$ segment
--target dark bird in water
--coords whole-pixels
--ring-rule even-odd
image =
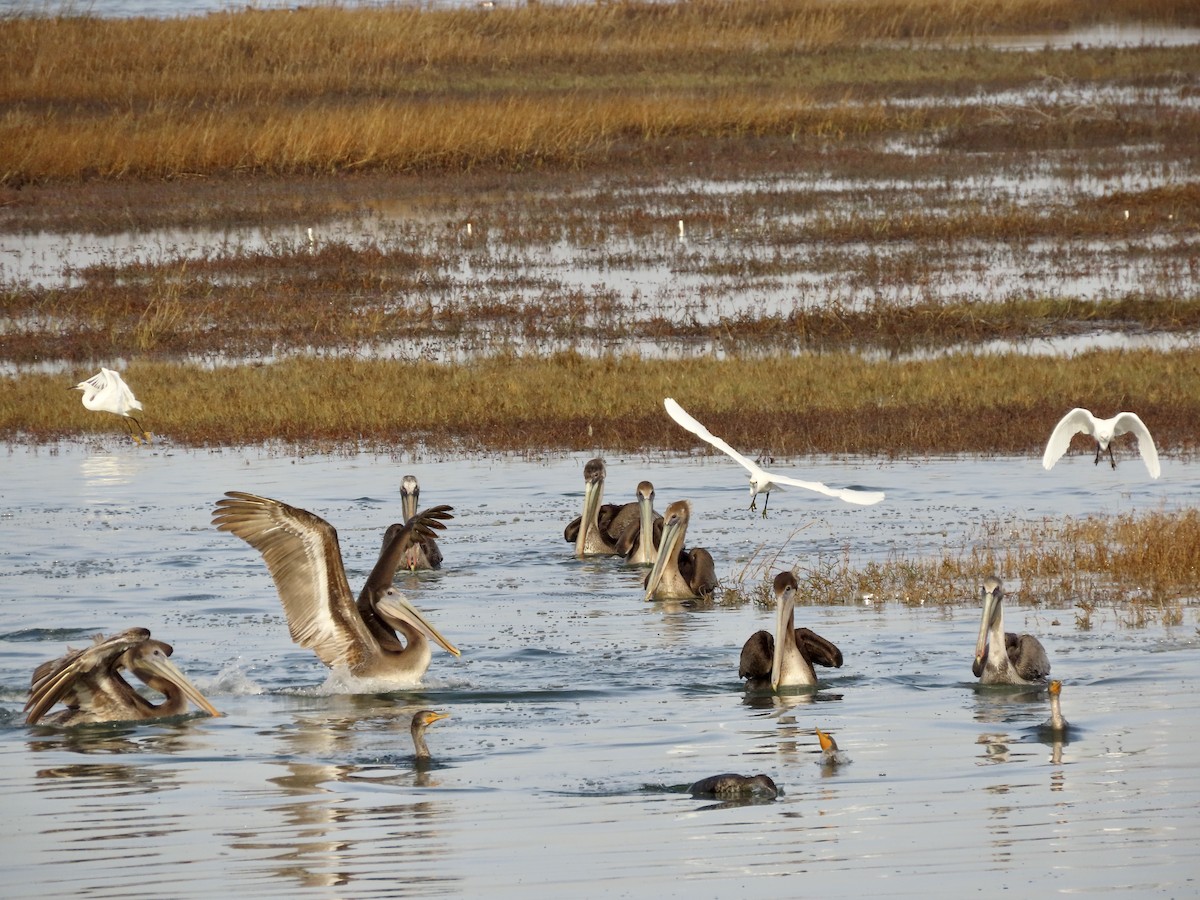
[[[1041,726],[1044,730],[1059,734],[1067,732],[1071,726],[1063,716],[1061,711],[1060,700],[1062,682],[1054,679],[1048,686],[1051,710],[1050,718]]]
[[[1051,668],[1044,648],[1038,639],[1028,634],[1018,635],[1004,631],[1002,605],[1004,590],[999,577],[991,575],[985,579],[982,589],[983,611],[972,668],[973,673],[984,684],[1002,684],[1019,685],[1044,683]]]
[[[637,500],[638,520],[623,531],[617,542],[617,550],[630,565],[652,565],[656,562],[663,526],[663,517],[653,511],[655,492],[652,483],[648,481],[641,481],[637,489]]]
[[[33,673],[29,697],[25,707],[27,724],[46,723],[60,725],[73,725],[143,720],[181,715],[187,711],[189,701],[212,716],[221,715],[169,658],[174,650],[170,645],[150,638],[150,631],[144,628],[134,628],[107,638],[97,634],[92,645],[84,650],[70,650],[62,657],[39,665]],[[128,671],[166,699],[156,705],[134,689],[122,676],[122,670]],[[60,701],[68,708],[52,715],[45,714]]]
[[[410,571],[432,569],[439,569],[443,561],[443,555],[435,538],[430,534],[421,534],[408,546],[403,559],[403,566]],[[404,523],[391,525],[385,534],[383,545],[384,550],[395,536],[395,532],[416,517],[420,489],[417,478],[412,475],[404,475],[401,484],[402,512]]]
[[[1130,412],[1121,412],[1112,418],[1100,419],[1084,408],[1075,408],[1066,414],[1056,425],[1048,441],[1043,458],[1043,465],[1046,470],[1050,470],[1068,449],[1075,434],[1082,433],[1090,435],[1095,439],[1097,446],[1094,463],[1098,464],[1103,454],[1107,453],[1113,470],[1116,466],[1111,443],[1117,437],[1128,432],[1136,438],[1139,452],[1152,479],[1160,476],[1160,467],[1156,447],[1149,431],[1138,415]]]
[[[293,642],[310,649],[330,668],[345,667],[355,677],[379,679],[390,685],[407,686],[419,681],[431,662],[430,637],[455,656],[461,654],[392,584],[398,565],[415,542],[443,527],[442,521],[452,518],[450,507],[442,505],[427,509],[396,529],[390,542],[386,543],[355,604],[347,579],[335,528],[319,516],[280,501],[233,490],[217,503],[212,522],[217,528],[239,536],[262,554],[282,602]]]
[[[723,799],[747,799],[751,798],[774,799],[779,795],[779,790],[773,780],[765,774],[750,776],[731,773],[726,773],[705,778],[692,784],[688,790],[693,797]]]
[[[819,762],[822,766],[834,767],[850,762],[847,756],[840,751],[836,742],[833,737],[819,728],[815,728],[815,732],[818,738],[822,753]]]
[[[411,722],[410,730],[415,749],[415,759],[420,760],[428,760],[431,755],[425,740],[424,734],[427,727],[438,720],[448,718],[449,714],[426,709],[415,713]]]
[[[807,628],[795,628],[794,619],[795,595],[799,586],[791,571],[779,573],[774,579],[773,586],[777,607],[775,637],[763,629],[755,633],[743,645],[739,666],[739,677],[747,680],[746,688],[758,691],[777,690],[783,687],[815,687],[818,683],[813,664],[828,667],[842,667],[843,655],[836,645]]]
[[[718,585],[713,559],[709,551],[703,548],[684,549],[686,533],[690,518],[691,507],[689,501],[677,501],[668,507],[664,516],[659,551],[654,565],[644,582],[646,600],[689,600],[711,595]]]
[[[582,513],[564,528],[564,540],[575,545],[575,557],[580,558],[602,555],[621,555],[618,545],[624,532],[638,522],[639,510],[637,501],[624,504],[602,504],[606,471],[606,465],[601,458],[593,458],[586,463],[584,470],[585,490]]]

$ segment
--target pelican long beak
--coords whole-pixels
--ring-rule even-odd
[[[980,677],[984,669],[984,665],[987,652],[988,634],[994,618],[1000,607],[1000,602],[995,590],[988,590],[984,588],[983,593],[983,610],[972,667],[973,675]],[[1003,647],[997,649],[997,652],[1005,652]]]
[[[786,646],[785,641],[794,642],[794,613],[795,589],[789,585],[783,592],[779,599],[777,606],[777,617],[775,635],[775,644],[772,661],[771,676],[771,686],[773,691],[777,691],[782,678],[782,670]]]
[[[429,637],[437,642],[446,650],[457,657],[462,653],[441,634],[401,593],[394,591],[389,591],[388,595],[381,599],[376,605],[376,613],[386,620],[390,618],[409,622],[420,629]]]
[[[685,527],[679,518],[672,517],[664,524],[657,556],[654,565],[645,581],[645,601],[651,601],[661,581],[668,564],[677,558],[680,544],[685,533]]]
[[[590,529],[596,527],[597,515],[603,496],[604,479],[599,479],[594,481],[589,480],[585,487],[585,495],[580,526],[576,541],[575,556],[580,559],[585,558],[585,548]]]
[[[144,658],[140,663],[141,667],[160,678],[173,683],[177,686],[188,700],[212,716],[217,717],[222,715],[176,665],[164,656],[155,655]]]

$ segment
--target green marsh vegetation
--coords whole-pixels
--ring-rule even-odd
[[[0,361],[6,365],[0,432],[7,440],[40,442],[120,430],[109,418],[86,413],[66,386],[117,360],[147,407],[147,424],[166,441],[195,446],[284,441],[306,449],[451,452],[680,451],[695,444],[661,414],[661,397],[672,395],[733,444],[763,455],[1037,454],[1045,435],[1015,422],[1053,422],[1071,405],[1140,411],[1167,456],[1194,453],[1200,370],[1196,349],[1200,59],[1193,46],[1048,43],[1051,37],[1098,25],[1200,27],[1200,7],[1190,0],[743,2],[627,3],[450,10],[305,8],[291,12],[242,10],[174,21],[15,17],[0,18],[0,66],[0,236],[67,235],[65,271],[8,277],[0,287]],[[1173,532],[1196,548],[1195,522],[1183,513],[1009,525],[939,557],[862,565],[848,556],[804,565],[815,603],[869,594],[912,602],[949,602],[989,566],[1054,598],[1080,598],[1080,624],[1115,596],[1169,621],[1195,581],[1195,559],[1137,557],[1130,536]],[[978,344],[1098,333],[1175,335],[1180,349],[1091,350],[1054,356],[974,352]],[[179,244],[135,260],[70,255],[74,235],[183,229]],[[1030,33],[1048,37],[1017,53],[996,44]],[[251,228],[265,236],[250,246],[220,236]]]

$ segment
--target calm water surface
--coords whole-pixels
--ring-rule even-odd
[[[1177,627],[1124,628],[1113,611],[1097,610],[1091,632],[1075,628],[1075,610],[1009,606],[1008,625],[1040,634],[1064,687],[1064,712],[1078,730],[1058,743],[1036,729],[1048,714],[1046,694],[977,689],[969,673],[978,609],[917,607],[883,599],[799,610],[799,620],[840,644],[847,660],[813,695],[748,699],[735,676],[740,644],[772,615],[759,606],[677,609],[640,600],[639,573],[610,560],[576,562],[560,531],[580,503],[583,456],[441,460],[297,456],[288,451],[140,451],[115,440],[8,451],[0,493],[4,547],[0,569],[0,775],[6,896],[547,896],[774,896],[801,888],[838,896],[1098,890],[1193,897],[1197,891],[1200,787],[1196,677],[1200,656],[1194,608]],[[887,490],[884,505],[856,509],[797,492],[774,494],[766,521],[749,512],[740,470],[719,459],[609,457],[608,498],[630,498],[641,477],[655,482],[659,508],[683,496],[695,504],[691,542],[713,549],[722,579],[758,578],[764,556],[808,567],[849,547],[856,561],[962,545],[982,521],[1193,505],[1200,499],[1198,467],[1166,459],[1162,480],[1150,483],[1135,457],[1113,472],[1073,455],[1047,475],[1034,458],[936,459],[899,463],[830,460],[778,461],[775,467],[805,466],[811,477]],[[399,515],[398,479],[408,471],[421,478],[423,503],[452,503],[457,515],[444,539],[445,570],[399,579],[411,599],[464,651],[460,660],[438,650],[422,687],[391,694],[347,695],[309,652],[291,644],[274,589],[257,552],[208,525],[213,504],[227,488],[257,491],[315,511],[337,524],[355,590],[373,563],[382,529]],[[91,635],[141,624],[175,645],[175,658],[225,716],[68,731],[23,726],[20,711],[32,667]],[[768,772],[786,792],[773,803],[729,806],[690,798],[681,786],[719,771]],[[411,712],[427,706],[452,714],[429,729],[434,765],[416,768],[407,729]],[[819,765],[814,725],[834,733],[852,763],[832,770]]]

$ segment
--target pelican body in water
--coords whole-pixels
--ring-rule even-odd
[[[443,555],[435,538],[431,535],[422,535],[411,543],[404,555],[403,564],[409,571],[439,569],[443,561]],[[420,488],[417,478],[412,475],[404,475],[401,484],[402,512],[405,525],[416,517]],[[385,549],[395,533],[393,530],[404,526],[392,525],[385,534],[383,549]]]
[[[756,509],[757,494],[764,494],[763,518],[766,516],[769,493],[774,489],[789,486],[802,488],[858,505],[871,505],[881,502],[885,497],[884,493],[847,488],[831,488],[822,483],[802,480],[767,472],[756,463],[743,455],[722,439],[714,435],[702,424],[688,413],[672,398],[665,398],[664,408],[675,422],[730,457],[749,472],[751,502],[750,509]]]
[[[610,555],[622,555],[618,545],[624,532],[637,523],[639,515],[638,503],[616,504],[602,504],[606,475],[606,465],[601,458],[593,458],[586,463],[584,470],[585,490],[582,514],[564,528],[564,540],[575,545],[575,556],[581,559],[589,556]]]
[[[732,773],[726,773],[705,778],[694,783],[687,789],[693,797],[723,799],[775,799],[780,793],[773,779],[764,774],[749,776]]]
[[[1133,434],[1137,441],[1139,452],[1151,477],[1157,479],[1161,472],[1156,447],[1148,429],[1137,414],[1130,412],[1120,412],[1112,418],[1100,419],[1084,408],[1074,408],[1062,417],[1052,432],[1043,455],[1043,467],[1049,471],[1068,449],[1075,434],[1082,433],[1090,435],[1095,439],[1097,446],[1094,463],[1098,464],[1106,451],[1112,468],[1117,468],[1112,448],[1112,440],[1123,434]]]
[[[774,636],[764,630],[757,631],[743,645],[739,665],[739,678],[746,678],[746,688],[753,690],[777,690],[787,687],[817,687],[818,681],[813,664],[828,667],[842,667],[843,655],[836,645],[807,628],[796,628],[794,622],[795,596],[799,586],[791,571],[778,574],[772,583],[776,601],[776,632]]]
[[[637,489],[637,503],[638,518],[636,522],[624,530],[617,543],[617,550],[624,558],[626,562],[632,565],[653,565],[657,559],[663,524],[663,517],[655,513],[653,507],[655,493],[653,485],[650,481],[641,481]]]
[[[977,640],[972,672],[984,684],[1002,684],[1019,685],[1044,683],[1051,667],[1043,646],[1037,638],[1027,634],[1018,635],[1004,631],[1002,604],[1004,592],[1001,580],[993,574],[985,579],[982,589],[983,612]]]
[[[186,712],[190,701],[213,717],[220,714],[195,686],[170,660],[173,650],[169,644],[151,639],[149,629],[134,628],[105,638],[97,634],[92,645],[84,650],[70,650],[62,657],[39,665],[33,673],[29,697],[25,707],[27,724],[79,725],[109,722],[146,720],[180,715]],[[166,698],[156,705],[141,694],[122,677],[121,670],[128,671]],[[52,715],[46,713],[61,701],[68,708]]]
[[[88,410],[109,412],[122,417],[134,442],[140,444],[144,440],[148,445],[152,440],[152,434],[144,429],[134,412],[143,410],[143,404],[136,399],[132,391],[116,371],[102,367],[96,375],[75,385],[72,389],[82,391],[82,404]]]
[[[644,582],[646,600],[689,600],[713,594],[718,585],[713,558],[705,548],[683,549],[692,506],[688,501],[677,501],[669,506],[665,512],[659,550],[653,567]]]
[[[378,679],[392,685],[412,685],[424,675],[431,661],[430,637],[456,657],[461,653],[392,584],[398,565],[415,542],[444,527],[444,520],[452,518],[449,506],[436,506],[421,512],[394,531],[391,541],[385,545],[355,604],[346,577],[335,528],[319,516],[277,500],[232,490],[217,503],[212,522],[220,530],[234,533],[261,553],[279,593],[293,641],[310,649],[330,668],[345,667],[354,677]]]
[[[426,709],[419,711],[413,716],[410,727],[410,733],[415,747],[415,759],[420,760],[429,760],[431,756],[424,734],[427,727],[435,722],[449,717],[449,714]]]

